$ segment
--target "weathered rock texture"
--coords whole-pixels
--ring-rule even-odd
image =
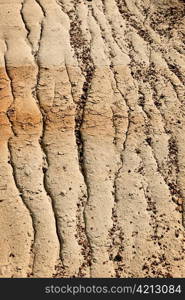
[[[185,76],[185,1],[174,0],[0,0],[0,277],[170,277],[185,277],[185,234],[183,212],[185,193]]]

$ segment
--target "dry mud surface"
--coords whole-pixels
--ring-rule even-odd
[[[0,277],[185,277],[185,217],[183,213],[185,206],[185,76],[185,1],[174,0],[0,0]]]

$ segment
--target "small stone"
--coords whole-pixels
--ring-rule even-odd
[[[177,201],[178,204],[181,205],[183,204],[183,201],[180,197]]]
[[[25,168],[24,173],[26,176],[30,176],[31,172],[28,168]]]
[[[176,196],[174,195],[172,198],[172,199],[176,204],[178,200]]]
[[[62,152],[58,152],[58,155],[63,155],[63,153]]]
[[[65,196],[66,192],[66,190],[62,190],[60,193],[61,196]]]
[[[114,261],[115,261],[119,262],[122,261],[122,258],[119,254],[114,257]]]
[[[182,213],[183,211],[183,209],[181,205],[179,208],[179,212]]]

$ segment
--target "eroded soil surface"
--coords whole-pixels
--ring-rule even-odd
[[[185,277],[185,181],[185,1],[173,0],[0,0],[0,277]]]

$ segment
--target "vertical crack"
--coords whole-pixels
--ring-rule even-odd
[[[10,87],[10,91],[13,98],[13,102],[12,102],[7,110],[6,114],[9,121],[9,122],[13,136],[9,137],[8,141],[7,142],[7,146],[9,153],[9,159],[8,163],[9,163],[12,169],[12,173],[14,182],[19,195],[31,219],[33,231],[33,239],[30,250],[30,254],[34,255],[33,256],[33,259],[32,266],[34,265],[35,257],[35,255],[33,251],[35,240],[36,235],[36,231],[34,221],[34,217],[26,202],[22,189],[19,185],[17,179],[16,169],[15,164],[13,157],[12,150],[11,141],[13,137],[17,137],[17,135],[14,129],[14,125],[11,119],[11,115],[14,114],[14,108],[10,107],[14,104],[15,100],[15,96],[14,93],[12,80],[11,75],[8,69],[7,64],[6,54],[4,56],[5,67],[5,71],[7,75],[9,81]],[[5,42],[6,48],[6,52],[8,51],[8,44],[6,40]]]
[[[35,98],[42,116],[42,133],[39,139],[39,142],[41,150],[43,154],[43,158],[45,159],[45,164],[43,164],[43,185],[47,195],[49,197],[54,217],[55,223],[56,232],[59,243],[60,251],[60,258],[63,266],[63,262],[61,254],[61,250],[63,242],[62,236],[61,235],[59,231],[58,222],[57,223],[58,216],[55,208],[55,204],[53,196],[52,196],[47,184],[47,170],[49,167],[49,160],[47,151],[45,147],[44,140],[45,133],[46,129],[46,122],[45,124],[46,115],[45,110],[40,107],[39,102],[38,88],[40,80],[40,63],[39,58],[38,56],[41,45],[41,41],[42,39],[44,26],[43,21],[44,23],[44,18],[46,18],[46,12],[43,6],[41,5],[39,0],[35,0],[41,9],[43,14],[43,18],[40,25],[40,37],[38,43],[38,47],[37,51],[34,55],[35,63],[38,68],[35,87],[34,86],[33,94],[34,98]]]
[[[76,13],[77,2],[74,3],[74,9],[67,12],[70,20],[70,42],[75,52],[76,57],[83,75],[85,78],[82,90],[82,94],[79,100],[76,104],[75,119],[75,132],[76,142],[78,154],[79,167],[85,183],[87,196],[86,200],[82,197],[84,199],[79,199],[81,203],[78,204],[77,213],[80,209],[80,206],[84,208],[82,212],[85,229],[84,231],[85,237],[85,247],[82,247],[82,252],[86,260],[82,265],[79,270],[79,276],[83,274],[83,266],[84,268],[86,263],[89,267],[91,264],[92,251],[90,241],[86,230],[87,224],[85,212],[89,197],[89,190],[87,177],[85,164],[84,151],[84,143],[82,129],[83,119],[84,121],[85,108],[88,97],[95,68],[90,54],[91,50],[87,42],[84,38],[80,26],[80,21]],[[74,93],[71,90],[72,98]],[[68,73],[69,81],[70,79],[70,74]],[[79,231],[78,229],[78,234],[81,235]],[[70,81],[72,88],[72,82]],[[81,224],[79,228],[82,228]],[[79,235],[79,241],[81,238]],[[79,227],[79,224],[76,225]],[[63,9],[65,11],[64,6]]]
[[[44,19],[46,16],[46,11],[43,6],[42,4],[41,6],[40,0],[35,0],[35,1],[39,6],[43,14]]]
[[[117,207],[118,201],[119,203],[118,190],[118,184],[117,180],[119,179],[124,163],[124,153],[127,146],[128,138],[130,130],[131,120],[131,112],[132,110],[129,105],[128,102],[119,87],[118,84],[116,76],[116,71],[114,68],[113,64],[111,64],[112,72],[116,86],[116,90],[117,89],[124,100],[127,108],[128,118],[128,122],[126,131],[125,136],[125,140],[124,140],[120,154],[120,165],[118,169],[115,173],[113,185],[114,193],[113,191],[114,199],[114,205],[112,209],[112,218],[113,224],[112,228],[109,233],[112,238],[112,241],[113,245],[111,246],[114,246],[114,237],[116,232],[118,232],[120,243],[117,253],[117,254],[113,259],[112,254],[110,254],[110,258],[114,260],[114,262],[117,266],[115,269],[116,277],[121,277],[120,272],[124,271],[123,270],[122,253],[124,249],[123,240],[124,242],[124,234],[121,228],[118,224]],[[113,124],[114,122],[114,111],[113,113]]]
[[[27,24],[26,19],[25,21],[25,17],[23,11],[25,4],[27,0],[23,0],[21,4],[20,14],[24,25],[25,29],[27,33],[26,32],[26,37],[29,45],[32,51],[32,45],[29,39],[30,30],[28,25]]]
[[[43,160],[44,158],[43,165],[43,185],[47,195],[49,197],[52,208],[55,221],[55,225],[57,237],[59,242],[60,252],[60,258],[62,263],[62,267],[64,266],[63,263],[63,259],[61,253],[61,252],[63,241],[62,235],[60,233],[58,223],[58,215],[55,207],[55,203],[54,198],[51,193],[47,183],[47,170],[48,170],[50,166],[47,150],[45,146],[44,139],[46,128],[45,117],[45,113],[41,108],[42,118],[42,134],[40,137],[39,142],[41,150],[43,154]]]

